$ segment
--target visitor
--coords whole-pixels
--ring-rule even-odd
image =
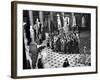
[[[63,67],[69,67],[70,65],[68,59],[66,58],[63,64]]]

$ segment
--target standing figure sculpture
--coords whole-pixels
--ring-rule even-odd
[[[57,14],[57,18],[58,30],[62,29],[61,28],[61,21],[60,16],[61,15]]]
[[[36,32],[35,37],[37,39],[35,39],[37,43],[39,39],[39,35],[38,37],[39,33],[40,23],[38,17],[36,20],[36,25],[35,23],[34,28]]]
[[[64,25],[63,29],[66,35],[68,33],[69,29],[69,17],[65,17],[64,20]]]

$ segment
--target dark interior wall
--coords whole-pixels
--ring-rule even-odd
[[[79,27],[81,32],[83,30],[87,30],[91,31],[91,14],[81,13],[75,13],[76,21],[76,23]],[[85,18],[85,25],[86,25],[83,29],[82,26],[82,19],[83,15]]]

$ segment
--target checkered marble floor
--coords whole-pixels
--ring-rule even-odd
[[[46,51],[46,55],[47,53],[46,57],[43,62],[44,62],[44,67],[47,68],[61,68],[62,67],[65,60],[67,58],[69,62],[70,66],[69,67],[83,66],[88,66],[88,63],[91,63],[91,55],[89,54],[64,54],[52,51],[51,49],[47,48],[46,48],[42,50]]]

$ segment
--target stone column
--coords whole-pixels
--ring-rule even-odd
[[[63,23],[64,23],[64,12],[62,12],[61,15],[62,15]],[[63,24],[63,25],[64,25],[65,24]]]
[[[41,26],[41,32],[43,28],[43,11],[39,11],[39,15]]]
[[[82,22],[81,27],[86,27],[85,22],[85,18],[86,17],[82,16]]]
[[[29,11],[29,15],[30,27],[30,34],[32,35],[30,35],[32,39],[33,43],[34,41],[34,32],[33,25],[34,27],[33,20],[33,14],[31,10]]]
[[[76,18],[73,12],[72,14],[72,27],[76,26]]]
[[[49,33],[51,31],[50,24],[51,24],[50,21],[50,16],[48,14],[48,25]]]
[[[53,20],[53,12],[50,12],[50,19]]]

